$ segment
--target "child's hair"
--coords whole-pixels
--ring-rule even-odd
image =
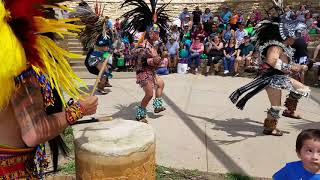
[[[160,57],[165,58],[166,58],[170,55],[168,55],[168,51],[163,51],[162,56]]]
[[[313,140],[320,141],[320,129],[305,129],[307,130],[303,130],[298,136],[296,142],[296,152],[298,152],[298,154],[301,150],[305,141],[310,139]]]

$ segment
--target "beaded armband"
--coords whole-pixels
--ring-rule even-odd
[[[74,101],[73,99],[70,99],[68,103],[68,105],[65,110],[67,122],[71,125],[75,123],[77,120],[82,118],[83,116],[84,109],[78,101]]]

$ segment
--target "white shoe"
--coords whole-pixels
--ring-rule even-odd
[[[228,70],[224,70],[224,74],[228,74],[230,72]]]

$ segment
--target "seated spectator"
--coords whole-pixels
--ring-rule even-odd
[[[156,46],[157,48],[157,52],[161,57],[163,53],[165,51],[167,51],[166,45],[161,41],[160,40]]]
[[[208,35],[215,34],[219,34],[219,31],[218,24],[212,24],[211,28],[209,29],[209,33],[207,33]]]
[[[234,30],[230,28],[232,27],[231,26],[229,23],[227,26],[227,29],[223,31],[222,36],[222,38],[223,42],[227,42],[231,39],[234,38],[235,34]]]
[[[187,44],[186,43],[180,51],[179,54],[179,63],[188,64],[190,56],[190,46]]]
[[[207,76],[209,73],[210,68],[213,63],[214,66],[214,72],[216,75],[219,71],[218,64],[221,59],[222,61],[223,55],[223,44],[220,39],[218,35],[211,35],[210,39],[209,37],[209,42],[206,43],[206,53],[208,57],[207,69],[205,75]]]
[[[320,179],[320,169],[319,162],[320,154],[319,156],[320,146],[320,129],[306,129],[301,132],[298,136],[296,140],[296,146],[295,150],[298,157],[301,161],[297,161],[288,163],[281,169],[273,175],[273,180],[316,180]]]
[[[162,59],[159,65],[157,71],[156,69],[156,74],[161,75],[168,75],[169,73],[169,71],[167,67],[168,67],[168,52],[166,51],[164,51],[161,57]]]
[[[227,74],[232,71],[233,65],[234,67],[235,58],[237,51],[235,47],[235,39],[233,38],[229,40],[225,47],[223,51],[224,57],[223,61],[224,67],[224,74]]]
[[[252,61],[252,57],[254,49],[254,47],[250,42],[250,38],[249,36],[245,36],[244,39],[244,44],[240,45],[240,47],[238,48],[236,60],[234,66],[235,77],[239,75],[239,62],[241,61],[245,61],[245,66],[249,66],[250,65]]]
[[[197,37],[199,37],[201,42],[203,42],[204,39],[207,35],[207,33],[205,32],[202,24],[198,24],[200,25],[195,26],[195,29],[192,35],[192,38],[195,39]]]
[[[243,43],[244,37],[248,35],[248,34],[244,29],[244,24],[242,24],[238,27],[240,28],[235,31],[236,44],[236,48],[237,48]]]
[[[170,38],[169,36],[169,40],[166,44],[166,47],[168,51],[169,57],[169,72],[172,73],[176,71],[176,68],[178,63],[178,59],[179,47],[180,47],[178,42],[171,36]]]
[[[188,65],[189,69],[191,69],[193,62],[194,59],[195,63],[194,73],[195,75],[198,71],[198,68],[200,64],[200,57],[204,50],[204,46],[201,42],[199,37],[196,37],[192,43],[190,48],[191,56],[189,59]]]

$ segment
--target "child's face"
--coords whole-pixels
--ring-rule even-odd
[[[305,169],[313,173],[320,173],[320,141],[317,141],[313,139],[307,139],[309,140],[304,141],[303,145],[300,151],[301,152],[297,152],[298,157],[300,158],[303,163]]]

